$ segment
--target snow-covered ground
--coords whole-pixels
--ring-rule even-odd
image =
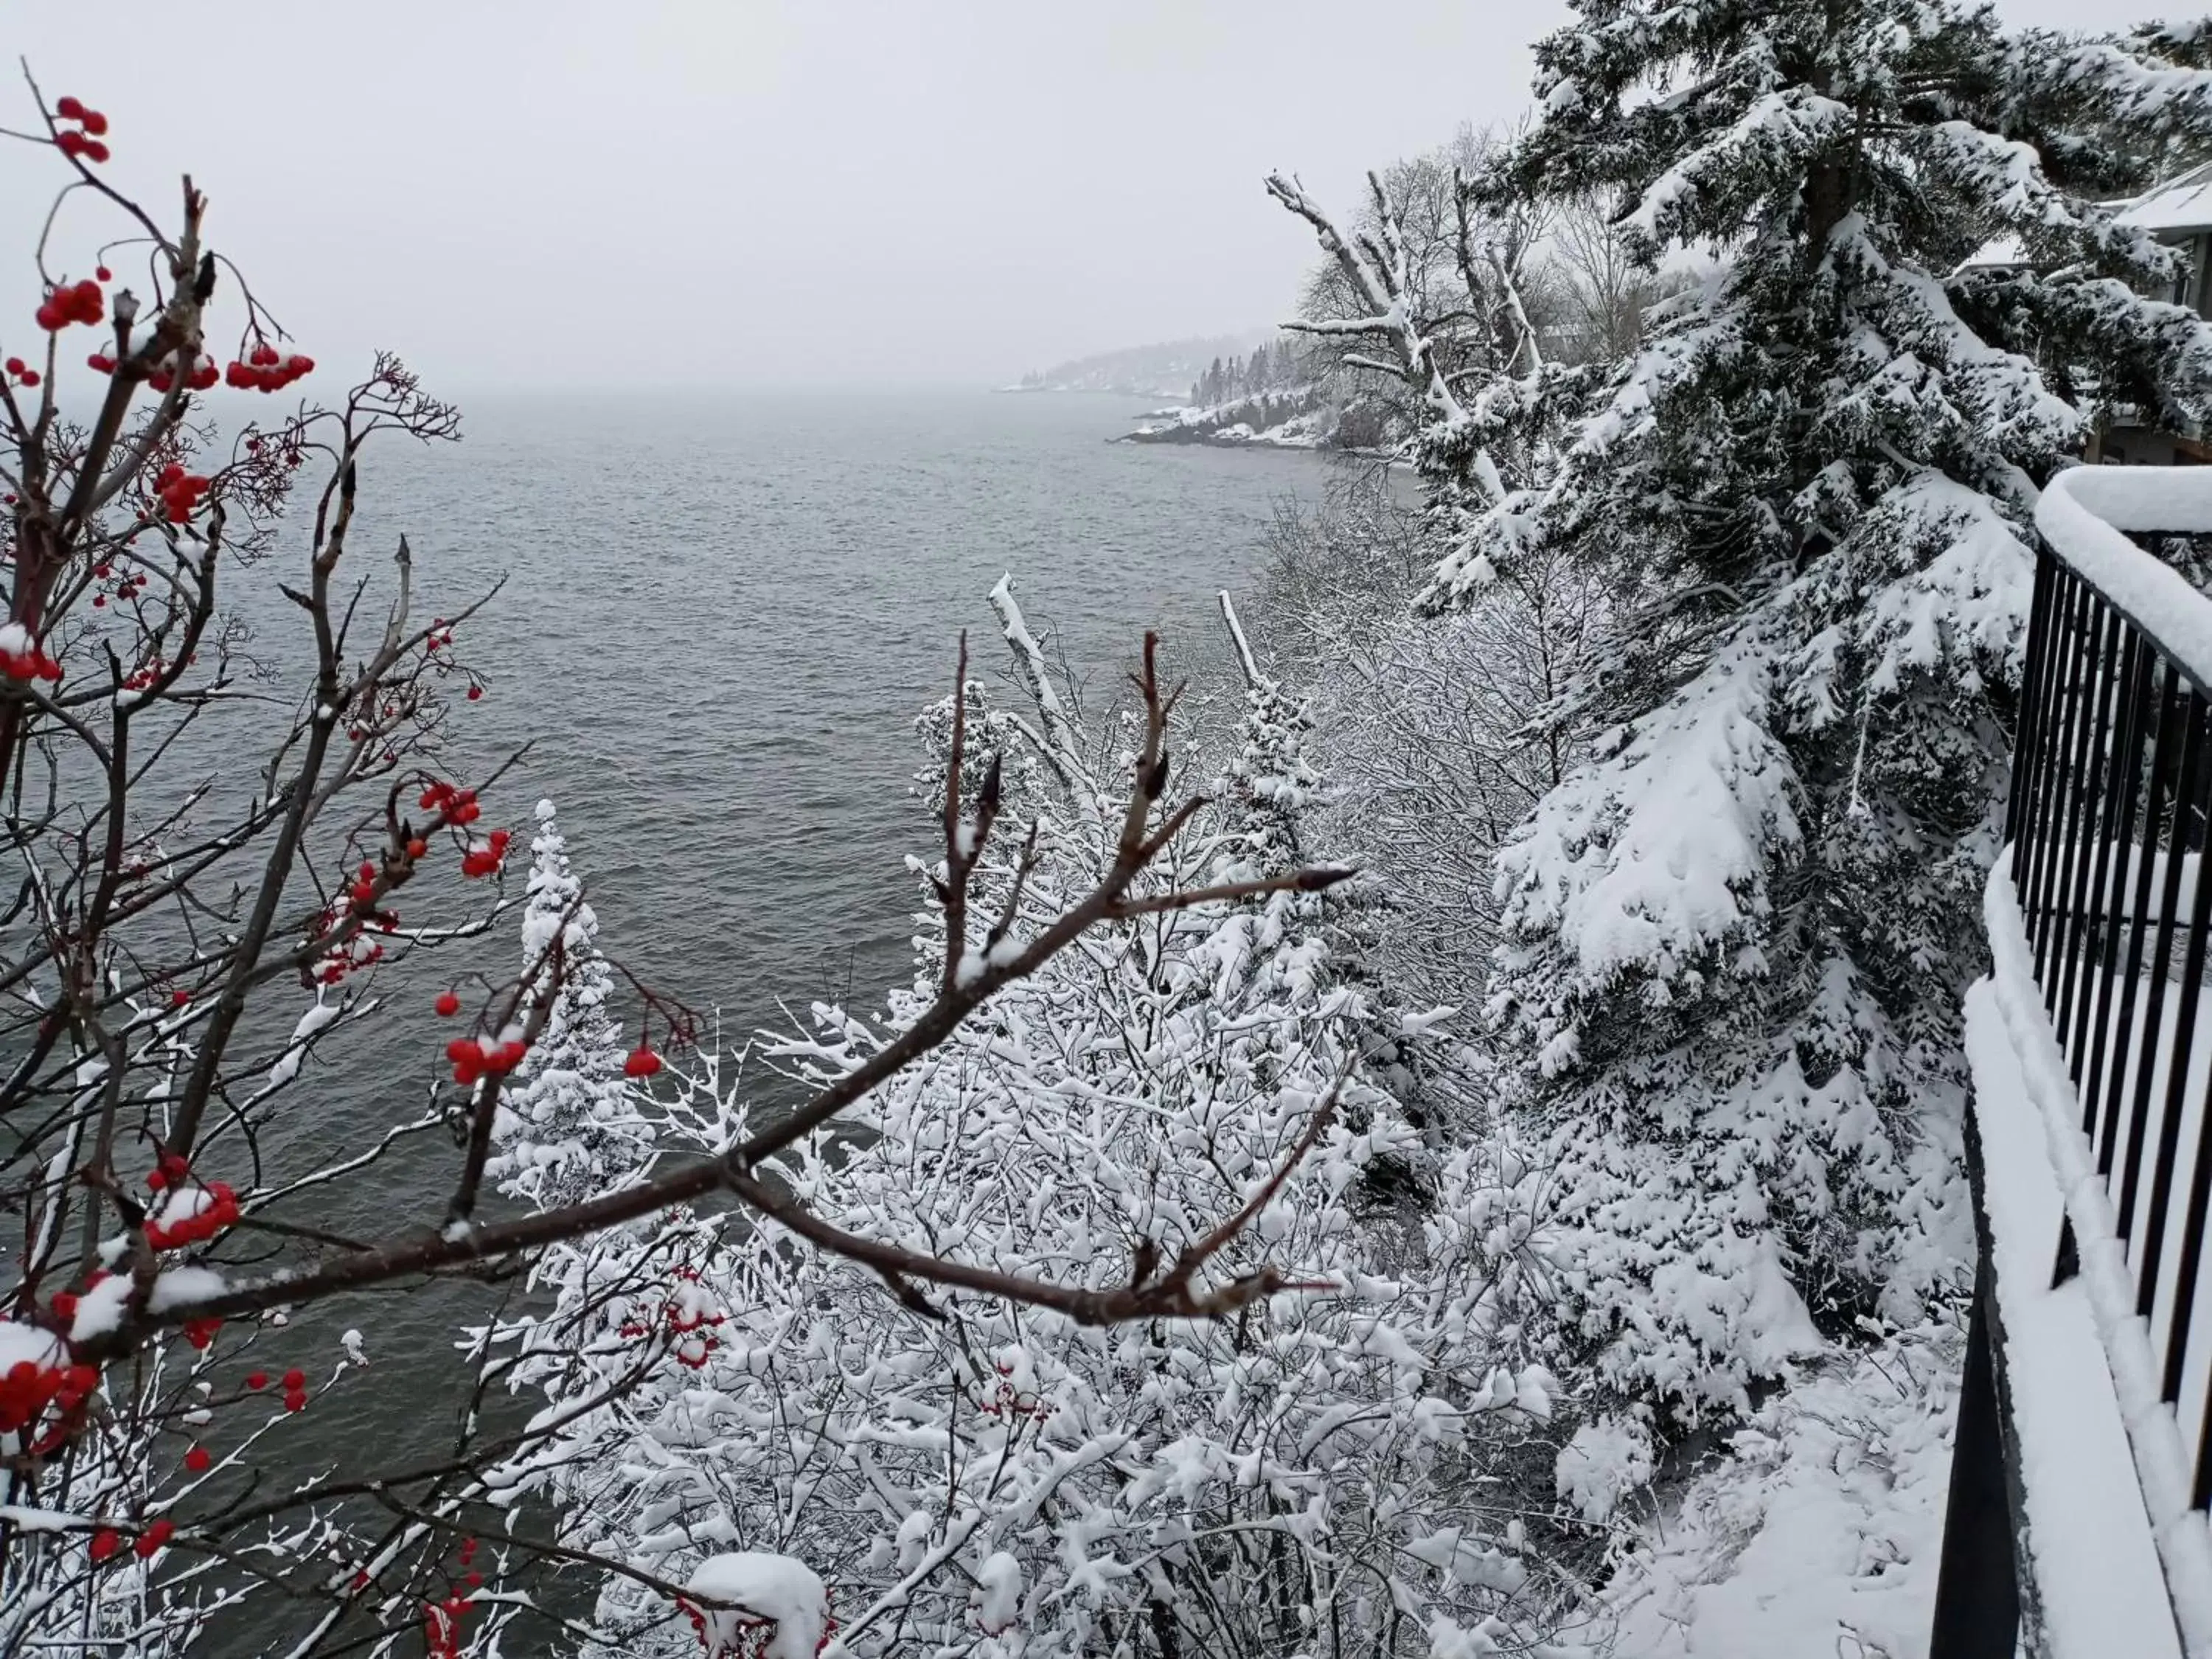
[[[1893,1335],[1874,1348],[1810,1368],[1733,1436],[1729,1451],[1659,1504],[1643,1526],[1648,1540],[1632,1550],[1603,1595],[1617,1623],[1614,1651],[1625,1659],[1920,1659],[1927,1653],[1964,1333],[1954,1326],[1936,1326]]]

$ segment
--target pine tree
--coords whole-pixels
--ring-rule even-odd
[[[2195,419],[2212,391],[2212,332],[2190,312],[2142,295],[2170,291],[2176,258],[2094,204],[2212,137],[2212,76],[2160,64],[2154,33],[2123,44],[2001,32],[1991,13],[1940,0],[1850,0],[1787,8],[1754,0],[1577,0],[1577,20],[1539,44],[1540,120],[1483,184],[1490,197],[1607,198],[1647,269],[1676,249],[1700,250],[1709,272],[1653,318],[1651,338],[1591,399],[1544,479],[1489,506],[1437,574],[1431,605],[1480,603],[1486,579],[1511,560],[1562,550],[1607,573],[1621,626],[1582,704],[1618,726],[1542,804],[1501,860],[1506,939],[1493,1011],[1521,1042],[1523,1119],[1549,1132],[1570,1250],[1565,1340],[1618,1400],[1645,1415],[1741,1409],[1747,1386],[1869,1309],[1913,1309],[1966,1246],[1954,1152],[1964,1089],[1959,1000],[1981,963],[1977,899],[1996,846],[2030,579],[2029,520],[2038,485],[2075,453],[2102,398]],[[1983,240],[2007,234],[2029,250],[2027,269],[1959,270]]]
[[[487,1170],[507,1194],[546,1206],[575,1202],[606,1188],[617,1176],[641,1165],[652,1152],[651,1140],[629,1098],[620,1025],[612,1013],[613,975],[597,947],[598,921],[574,874],[551,801],[540,800],[521,933],[524,973],[538,974],[558,938],[559,985],[541,1032],[518,1073],[518,1085],[502,1103],[495,1127],[495,1156]]]

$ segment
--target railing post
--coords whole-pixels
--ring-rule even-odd
[[[1930,1659],[2015,1659],[2021,1612],[2014,1525],[1989,1320],[1994,1291],[1986,1249],[1977,1273],[1954,1447],[1929,1651]]]

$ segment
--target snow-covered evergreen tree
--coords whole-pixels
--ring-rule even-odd
[[[2088,198],[2139,185],[2179,147],[2212,140],[2212,76],[2160,64],[2160,36],[2118,44],[2002,32],[1990,12],[1939,0],[1845,0],[1815,7],[1741,0],[1577,0],[1576,21],[1540,43],[1541,120],[1485,183],[1490,193],[1609,197],[1644,263],[1688,248],[1706,273],[1653,319],[1651,338],[1594,398],[1541,479],[1488,503],[1437,572],[1432,604],[1479,604],[1496,569],[1560,547],[1607,574],[1617,635],[1582,697],[1613,730],[1539,808],[1501,861],[1507,939],[1494,1010],[1525,1046],[1522,1102],[1559,1162],[1573,1356],[1638,1411],[1741,1409],[1747,1385],[1875,1304],[1902,1314],[1966,1245],[1952,1154],[1963,1088],[1959,996],[1980,964],[1976,896],[1996,848],[2030,577],[2028,520],[2038,485],[2076,452],[2101,399],[2192,419],[2212,392],[2212,332],[2191,312],[2144,295],[2170,291],[2175,257]],[[2017,238],[2030,263],[1999,272],[1959,268],[1996,235]]]
[[[621,1028],[613,1012],[614,975],[597,947],[599,923],[570,864],[552,801],[541,799],[534,809],[537,825],[521,928],[523,974],[535,984],[557,959],[557,985],[541,1032],[518,1071],[517,1084],[502,1100],[495,1127],[495,1155],[486,1169],[503,1190],[545,1208],[577,1201],[605,1188],[618,1175],[641,1164],[652,1150],[649,1136],[629,1101]]]

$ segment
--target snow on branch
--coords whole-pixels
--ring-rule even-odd
[[[1395,208],[1378,173],[1369,173],[1380,240],[1348,239],[1325,209],[1307,194],[1296,179],[1273,173],[1266,179],[1267,189],[1281,204],[1309,223],[1369,314],[1360,319],[1285,323],[1289,330],[1323,335],[1363,335],[1389,339],[1398,353],[1397,374],[1425,398],[1436,417],[1453,426],[1465,422],[1466,416],[1437,361],[1434,345],[1412,314],[1412,278]]]
[[[1758,196],[1778,180],[1800,177],[1812,157],[1850,132],[1855,116],[1850,106],[1800,87],[1793,87],[1759,96],[1730,127],[1681,158],[1654,179],[1620,221],[1621,229],[1649,252],[1695,237],[1710,223],[1728,216],[1731,205]]]
[[[1014,653],[1017,670],[1038,711],[1044,741],[1042,757],[1089,811],[1096,811],[1097,792],[1082,754],[1073,722],[1054,683],[1053,675],[1042,647],[1030,629],[1013,593],[1013,578],[1010,573],[1003,574],[988,595],[988,601],[1000,619],[1003,635]]]

